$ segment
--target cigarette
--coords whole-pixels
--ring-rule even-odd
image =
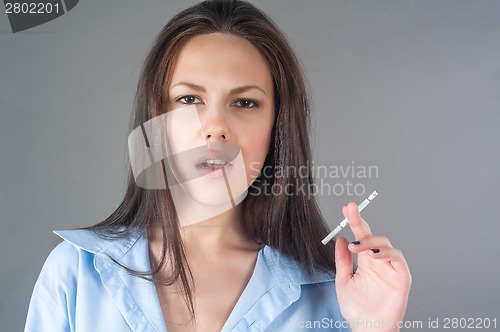
[[[325,245],[330,241],[344,228],[345,228],[348,223],[348,220],[346,216],[335,229],[324,238],[321,242]],[[361,203],[358,207],[359,212],[360,212],[378,195],[378,191],[374,191],[370,196]]]

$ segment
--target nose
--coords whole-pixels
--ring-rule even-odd
[[[230,140],[230,132],[226,116],[226,112],[222,107],[217,109],[205,109],[203,128],[204,128],[204,134],[206,142],[226,142]]]
[[[211,134],[207,134],[206,136],[206,140],[209,141],[228,141],[228,135],[226,134],[217,134],[213,135]]]

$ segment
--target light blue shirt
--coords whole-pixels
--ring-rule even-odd
[[[63,331],[107,331],[167,331],[154,284],[130,274],[109,259],[109,255],[125,266],[140,271],[150,271],[147,236],[139,232],[125,239],[113,240],[104,240],[91,231],[80,230],[54,232],[65,240],[55,248],[46,260],[33,291],[25,328],[25,332],[42,331],[58,332]],[[250,280],[221,331],[350,331],[340,312],[335,291],[334,276],[328,273],[321,273],[311,276],[294,260],[287,257],[274,248],[266,246],[259,251],[255,268]]]

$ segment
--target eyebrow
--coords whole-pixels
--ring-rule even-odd
[[[247,86],[244,86],[233,89],[230,92],[230,94],[236,94],[244,92],[249,90],[256,89],[262,92],[267,96],[267,94],[263,89],[256,85],[251,85]],[[182,81],[172,86],[171,89],[175,88],[174,87],[183,85],[188,87],[194,90],[202,92],[206,92],[206,88],[202,86],[189,82]]]

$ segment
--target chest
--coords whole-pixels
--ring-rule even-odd
[[[220,331],[226,322],[252,275],[256,259],[256,254],[242,256],[237,259],[226,258],[190,261],[190,266],[193,277],[194,285],[193,289],[194,309],[195,320],[191,317],[180,281],[168,286],[156,286],[159,300],[168,332],[175,331]]]

